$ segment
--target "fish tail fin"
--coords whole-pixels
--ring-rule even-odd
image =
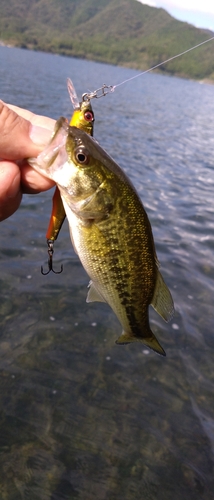
[[[136,336],[132,334],[124,332],[122,334],[116,341],[116,344],[121,345],[135,342],[139,342],[143,344],[151,349],[157,353],[161,355],[166,356],[166,354],[164,350],[159,343],[152,331],[150,329],[150,334],[148,337]]]

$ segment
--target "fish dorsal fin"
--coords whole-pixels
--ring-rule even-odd
[[[151,304],[158,314],[167,322],[171,319],[174,313],[174,306],[172,297],[170,292],[166,284],[165,283],[161,274],[158,269],[157,273],[157,277],[153,298]]]
[[[93,282],[94,281],[90,281],[88,286],[89,290],[87,295],[86,302],[88,303],[96,301],[101,302],[106,302],[102,295],[98,292]]]

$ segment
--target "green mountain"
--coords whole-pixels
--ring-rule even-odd
[[[211,37],[213,33],[176,20],[163,9],[150,7],[134,0],[1,0],[0,11],[0,41],[17,46],[106,62],[145,70]],[[161,66],[160,70],[173,74],[198,79],[207,79],[214,80],[214,59],[213,55],[214,45],[213,41],[165,65]]]

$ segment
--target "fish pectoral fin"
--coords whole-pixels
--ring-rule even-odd
[[[96,288],[93,282],[94,281],[90,281],[88,286],[89,290],[87,295],[86,302],[88,303],[96,301],[101,302],[106,302],[106,301]]]
[[[154,334],[150,331],[151,335],[152,336],[148,337],[135,336],[129,333],[123,332],[121,336],[117,339],[115,343],[120,345],[127,344],[135,342],[139,342],[143,344],[151,349],[157,353],[161,355],[166,356],[166,354],[164,350],[159,343]]]
[[[81,218],[86,219],[92,219],[96,222],[108,217],[113,207],[113,199],[112,192],[109,193],[102,183],[93,193],[84,200],[81,201],[78,208],[78,213]]]
[[[161,274],[158,269],[157,274],[157,278],[154,293],[151,304],[158,314],[167,322],[171,319],[174,313],[174,306],[172,297],[170,292],[166,284],[165,283]]]

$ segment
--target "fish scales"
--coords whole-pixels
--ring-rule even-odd
[[[123,325],[125,331],[130,332],[140,339],[140,332],[149,330],[148,308],[153,296],[157,272],[157,261],[150,222],[143,206],[135,190],[131,184],[119,170],[117,174],[107,171],[106,190],[103,182],[102,199],[107,190],[109,196],[114,202],[109,216],[97,221],[96,219],[85,225],[85,221],[81,224],[79,216],[72,215],[72,232],[77,252],[83,265],[101,296],[112,308]]]

